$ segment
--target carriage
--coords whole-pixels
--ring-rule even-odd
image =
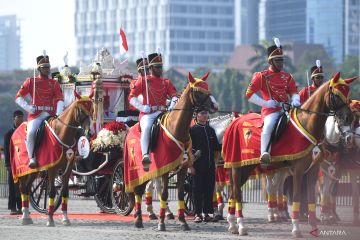
[[[89,65],[81,64],[79,75],[74,75],[66,65],[54,77],[60,83],[64,96],[64,102],[66,107],[75,101],[74,90],[81,95],[89,95],[92,87],[95,91],[95,96],[96,106],[93,118],[94,122],[92,126],[97,135],[106,124],[116,122],[126,123],[130,127],[138,121],[138,112],[129,109],[128,96],[130,89],[130,83],[133,78],[127,69],[127,62],[120,62],[113,58],[107,49],[103,48],[97,54],[92,64]],[[92,148],[87,157],[76,163],[75,168],[71,171],[74,177],[82,177],[86,180],[84,184],[75,184],[69,188],[72,190],[81,190],[79,195],[87,197],[93,196],[100,210],[105,213],[116,213],[122,215],[129,215],[133,208],[129,202],[129,197],[125,190],[122,153],[122,149],[115,148],[97,149],[96,151]],[[48,207],[48,180],[46,171],[42,171],[32,185],[29,199],[32,206],[36,211],[46,214]],[[193,202],[190,185],[191,178],[189,177],[187,181],[185,209],[188,215],[193,215]],[[59,191],[62,183],[56,185],[57,191],[54,203],[55,210],[60,207],[61,201]],[[176,180],[173,179],[171,187],[176,189]]]

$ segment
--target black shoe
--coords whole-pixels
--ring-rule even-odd
[[[219,221],[215,219],[207,214],[205,214],[204,217],[204,221],[207,222],[216,222]]]
[[[270,165],[271,157],[269,153],[267,152],[265,152],[261,155],[260,160],[260,164],[262,168],[265,168],[269,166]]]
[[[31,158],[29,161],[29,166],[28,164],[29,168],[33,169],[37,167],[38,166],[37,162],[35,158]]]
[[[145,171],[149,171],[150,166],[151,162],[149,154],[144,154],[143,158],[142,159],[142,163],[144,170]]]
[[[199,223],[203,221],[202,216],[197,214],[198,215],[195,215],[194,221],[195,223]]]

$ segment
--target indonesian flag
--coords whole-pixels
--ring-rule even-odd
[[[121,55],[125,54],[128,50],[128,47],[125,33],[121,27],[120,29],[120,39],[121,37],[120,53]]]

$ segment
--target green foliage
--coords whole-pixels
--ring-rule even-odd
[[[344,61],[342,65],[340,66],[341,76],[343,78],[355,77],[359,77],[359,72],[360,68],[359,65],[359,60],[358,56],[347,56]],[[356,81],[351,84],[351,98],[353,99],[360,100],[360,79],[357,79]]]

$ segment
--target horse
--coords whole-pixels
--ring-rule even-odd
[[[177,103],[172,111],[168,113],[164,123],[165,132],[172,137],[173,140],[183,147],[182,151],[186,150],[187,146],[191,146],[189,131],[195,108],[204,108],[213,112],[217,111],[218,107],[215,98],[213,97],[208,89],[208,85],[206,81],[209,73],[206,74],[200,78],[194,78],[189,71],[188,78],[189,83],[181,95]],[[178,219],[182,230],[186,231],[191,230],[185,219],[184,210],[184,184],[189,161],[185,161],[178,166],[177,175],[177,184],[179,207]],[[135,207],[135,228],[143,228],[142,214],[141,209],[141,199],[144,192],[147,181],[145,181],[134,187],[133,193],[130,190],[130,204]],[[160,194],[159,192],[160,210],[158,226],[158,231],[165,231],[165,211],[167,204],[168,194],[169,172],[175,169],[170,169],[161,175],[162,183],[162,189]],[[129,132],[125,141],[128,142]],[[158,146],[163,145],[158,142]],[[125,164],[125,174],[127,170]],[[125,155],[124,151],[124,159],[126,159]],[[131,132],[132,128],[128,131]],[[138,126],[135,125],[133,128]]]
[[[336,73],[332,79],[319,88],[315,94],[308,99],[301,108],[295,108],[292,112],[292,117],[296,118],[297,123],[292,121],[288,122],[284,132],[282,138],[290,131],[292,126],[295,128],[293,133],[297,134],[301,133],[302,140],[310,144],[306,151],[299,155],[296,155],[291,159],[287,156],[294,176],[293,185],[294,192],[293,196],[292,217],[292,235],[297,238],[302,236],[299,226],[299,215],[301,182],[305,171],[308,172],[307,178],[308,188],[309,223],[313,231],[318,231],[317,227],[315,211],[315,185],[318,168],[315,163],[315,166],[310,167],[312,160],[311,144],[315,145],[322,141],[324,126],[327,116],[334,115],[341,126],[350,122],[353,116],[348,105],[350,88],[349,84],[357,78],[345,79],[340,79],[340,73]],[[225,164],[229,163],[227,167],[231,168],[232,176],[230,179],[230,187],[232,188],[231,205],[231,210],[228,214],[227,219],[229,226],[228,230],[232,233],[243,235],[247,235],[248,231],[244,224],[244,220],[242,212],[241,193],[241,187],[248,179],[259,162],[258,157],[247,164],[241,165],[241,158],[237,159],[232,159],[234,155],[242,153],[237,141],[234,136],[243,136],[244,133],[239,133],[236,124],[241,118],[233,122],[225,132],[223,150]],[[250,141],[251,136],[251,132],[247,131],[244,137],[245,141]],[[238,152],[230,151],[233,149],[237,149]],[[235,216],[235,208],[237,213],[237,220]]]
[[[327,224],[332,224],[337,223],[338,219],[336,212],[336,191],[334,191],[340,179],[342,173],[350,173],[350,182],[352,189],[353,220],[353,225],[359,225],[360,222],[359,217],[359,190],[356,178],[359,174],[360,166],[358,156],[360,149],[360,134],[359,119],[357,116],[351,127],[339,128],[337,122],[329,117],[325,127],[325,140],[322,146],[322,157],[323,161],[321,163],[322,183],[321,190],[321,213],[320,217],[321,221]]]
[[[62,221],[63,225],[67,226],[72,225],[67,214],[67,205],[69,193],[68,185],[68,181],[75,162],[75,154],[73,148],[76,147],[76,138],[80,130],[88,131],[90,127],[90,117],[93,113],[93,101],[91,100],[92,94],[90,96],[82,97],[74,91],[77,100],[72,103],[61,115],[47,121],[46,127],[48,127],[61,147],[63,149],[59,159],[53,164],[51,164],[46,167],[40,167],[23,176],[19,176],[19,186],[22,202],[22,224],[25,225],[34,224],[29,214],[29,195],[33,181],[36,179],[40,171],[48,170],[49,198],[47,226],[51,227],[55,226],[53,217],[54,211],[54,200],[56,193],[54,181],[56,176],[62,171],[62,184],[60,193],[62,198],[62,205],[61,207],[63,216]],[[13,136],[16,134],[16,131],[22,131],[19,127],[15,132]],[[42,141],[48,140],[46,137]],[[12,158],[14,158],[14,154],[12,154]],[[67,154],[70,158],[68,159]]]
[[[223,199],[222,193],[226,184],[228,181],[229,171],[225,170],[223,162],[216,163],[216,179],[213,200],[214,218],[218,220],[224,220],[223,215],[223,210],[225,206]],[[237,113],[228,114],[222,115],[209,119],[209,125],[214,129],[219,143],[222,144],[223,142],[223,138],[226,128],[230,125],[232,121],[238,117]]]

